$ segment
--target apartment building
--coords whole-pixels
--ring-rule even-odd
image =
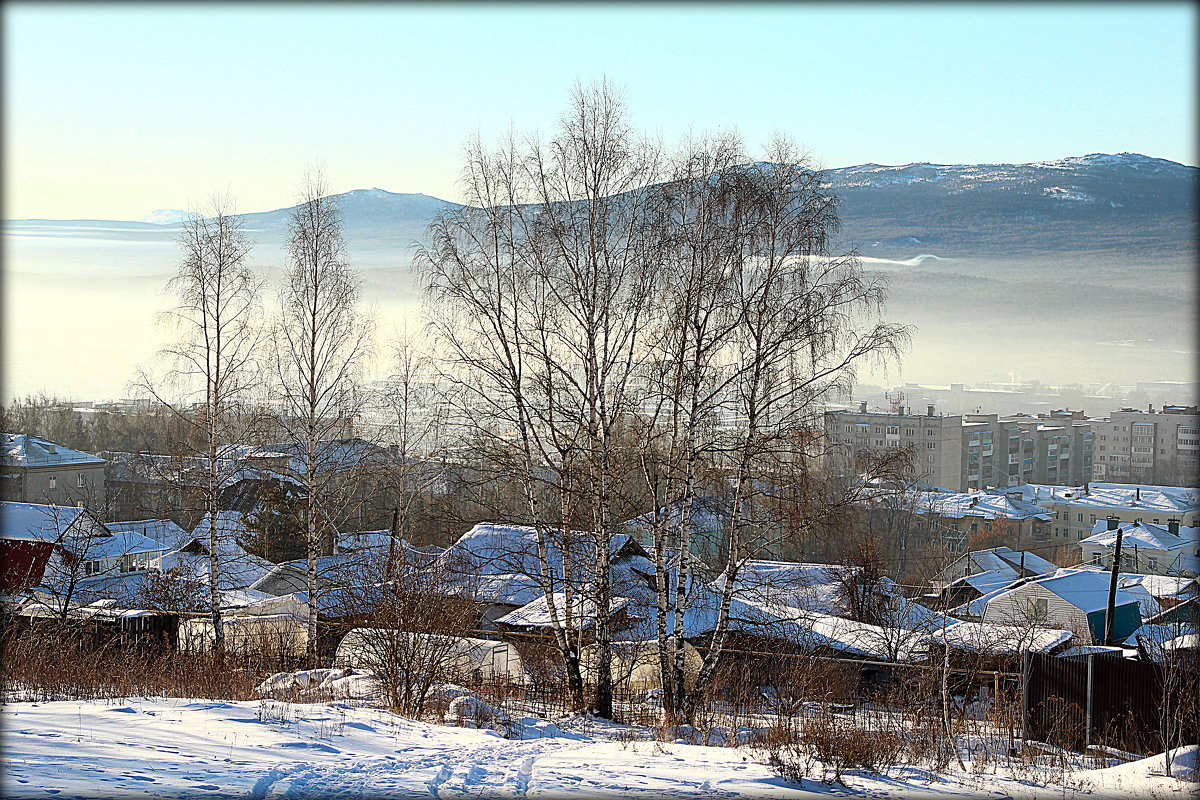
[[[1081,412],[1058,411],[1036,417],[1025,415],[1002,417],[995,414],[937,415],[929,404],[926,414],[868,412],[864,402],[857,411],[828,411],[825,416],[826,439],[844,456],[868,448],[911,447],[916,477],[923,482],[954,491],[967,492],[986,488],[1009,487],[1032,482],[1079,485],[1091,477],[1093,436],[1089,422]]]
[[[1183,526],[1195,526],[1200,518],[1200,491],[1181,487],[1089,482],[1079,486],[1070,487],[1039,484],[1026,484],[1004,490],[1008,496],[1044,507],[1053,514],[1048,524],[1051,541],[1074,544],[1092,535],[1097,523],[1112,518],[1123,524],[1145,523],[1167,526],[1176,523]]]
[[[1091,478],[1094,435],[1088,422],[1081,412],[1064,410],[1036,416],[1021,414],[1003,417],[994,414],[966,415],[963,422],[966,472],[964,478],[964,490],[1014,486],[1024,483],[1037,483],[1063,485],[1079,485]]]
[[[956,415],[949,416],[934,413],[934,406],[928,405],[926,414],[868,412],[864,401],[858,411],[830,411],[825,413],[825,435],[836,457],[844,459],[860,451],[890,447],[910,449],[913,454],[913,464],[917,478],[925,483],[949,489],[959,490],[963,473],[963,417]]]
[[[58,506],[85,506],[102,512],[106,503],[105,462],[102,458],[48,441],[39,437],[20,434],[0,433],[0,499],[26,503],[46,503]]]
[[[1200,486],[1200,417],[1195,406],[1166,406],[1156,412],[1152,404],[1146,411],[1126,408],[1113,412],[1106,418],[1090,420],[1096,438],[1091,480],[1113,482],[1131,482],[1159,485]]]

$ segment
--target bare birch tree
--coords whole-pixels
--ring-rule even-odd
[[[882,285],[864,275],[855,256],[831,253],[831,238],[838,224],[834,200],[823,190],[820,176],[786,139],[777,139],[771,146],[766,160],[748,164],[733,142],[715,150],[711,163],[736,161],[700,183],[700,195],[685,202],[682,208],[716,207],[696,218],[711,224],[681,229],[685,252],[698,266],[677,272],[685,287],[676,297],[695,296],[697,280],[719,284],[712,301],[684,304],[678,313],[692,320],[693,340],[684,346],[690,371],[682,385],[704,400],[686,402],[685,427],[695,426],[698,412],[729,420],[704,439],[685,435],[685,450],[710,454],[727,475],[729,522],[720,572],[723,581],[716,625],[697,684],[704,687],[715,673],[728,631],[729,608],[742,564],[787,531],[770,530],[755,509],[766,499],[778,499],[787,482],[806,481],[807,464],[819,455],[822,398],[851,384],[857,367],[870,358],[895,356],[909,334],[906,328],[878,321],[884,295]],[[696,494],[685,469],[680,506],[686,511],[692,506]],[[686,718],[693,712],[696,698],[677,694],[678,712]],[[828,510],[813,506],[806,511],[813,522]],[[702,343],[700,321],[711,341]],[[698,459],[698,453],[684,457],[685,464]]]
[[[230,460],[221,458],[221,448],[235,439],[233,426],[240,421],[239,407],[256,383],[257,359],[263,331],[259,324],[261,283],[248,265],[252,242],[246,234],[241,219],[232,213],[232,201],[226,197],[214,197],[205,216],[193,213],[184,224],[179,241],[184,256],[167,289],[176,296],[177,306],[164,316],[179,332],[179,339],[162,353],[172,365],[163,384],[143,372],[139,382],[187,424],[190,451],[201,458],[205,470],[192,484],[192,490],[200,494],[210,527],[208,589],[216,652],[222,652],[225,644],[219,597],[218,524],[220,490],[233,466]],[[176,398],[164,399],[167,385],[175,389]]]
[[[308,656],[311,662],[316,659],[318,601],[317,560],[333,531],[326,530],[337,499],[329,496],[332,486],[329,471],[322,469],[336,444],[333,440],[361,406],[360,371],[370,350],[372,327],[359,308],[359,282],[346,257],[341,214],[320,172],[307,174],[300,203],[293,209],[286,246],[288,265],[279,300],[279,318],[275,330],[275,376],[280,425],[300,453],[301,469],[298,477],[306,499],[302,512],[307,561],[308,627]]]

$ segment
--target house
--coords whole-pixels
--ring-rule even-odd
[[[172,521],[165,519],[146,519],[125,521],[106,522],[105,527],[112,532],[123,531],[133,532],[154,540],[164,546],[168,552],[173,551],[187,543],[190,538],[189,534],[181,527]]]
[[[106,508],[105,460],[97,456],[57,444],[38,437],[22,434],[0,433],[0,500],[28,503],[41,503],[61,506],[82,505],[99,510]]]
[[[1169,520],[1165,526],[1143,521],[1124,523],[1113,520],[1095,522],[1092,534],[1079,542],[1084,563],[1112,567],[1118,533],[1122,543],[1120,568],[1135,573],[1189,577],[1196,577],[1200,568],[1200,527],[1182,527],[1177,520]]]
[[[914,490],[906,493],[903,501],[919,519],[918,528],[929,540],[944,542],[960,552],[974,539],[982,537],[1000,537],[1015,544],[1022,542],[1045,541],[1048,537],[1047,525],[1052,516],[1044,508],[1008,495],[980,491],[968,492],[924,491]]]
[[[1013,586],[983,596],[956,610],[978,617],[982,623],[1022,627],[1047,627],[1073,632],[1080,644],[1102,644],[1104,639],[1110,578],[1103,572],[1081,569],[1060,569],[1051,575],[1023,579]],[[1139,598],[1119,588],[1115,593],[1113,636],[1115,641],[1122,641],[1140,626],[1142,617]]]
[[[538,530],[527,526],[479,523],[429,562],[427,570],[437,574],[447,593],[470,600],[478,605],[480,630],[496,629],[496,620],[543,596]],[[622,533],[611,536],[609,544],[609,567],[613,597],[642,597],[652,586],[654,567],[646,552],[632,534]],[[596,562],[594,541],[589,533],[571,531],[565,538],[559,531],[545,530],[543,534],[551,580],[559,586],[565,579],[569,565],[572,583],[577,587],[585,587],[590,581]]]
[[[1056,565],[1033,552],[1023,550],[1017,551],[1004,546],[966,552],[941,571],[931,582],[937,597],[944,605],[955,606],[1008,586],[1020,578],[1051,574],[1058,569]]]
[[[82,508],[67,506],[11,502],[0,502],[0,590],[5,594],[15,594],[25,589],[43,583],[52,555],[65,550],[69,544],[107,533],[94,515]]]
[[[218,569],[218,588],[223,589],[245,589],[264,577],[275,567],[273,563],[247,552],[240,543],[252,534],[241,513],[230,511],[222,511],[217,513],[216,538],[216,549]],[[186,543],[163,558],[163,569],[179,567],[207,585],[209,578],[209,567],[213,538],[210,534],[210,519],[206,516],[193,529]]]

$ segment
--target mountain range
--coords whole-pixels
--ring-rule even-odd
[[[945,165],[924,163],[895,166],[867,164],[826,171],[827,188],[840,199],[839,250],[858,248],[865,269],[888,280],[887,317],[915,327],[913,346],[903,360],[905,375],[940,383],[1006,379],[1015,373],[1051,382],[1118,383],[1189,378],[1195,371],[1196,219],[1197,168],[1140,154],[1096,154],[1028,164]],[[154,313],[170,306],[162,288],[179,263],[180,212],[165,209],[139,221],[85,220],[10,220],[4,221],[6,374],[20,376],[22,390],[53,389],[108,397],[164,339],[154,326]],[[364,300],[378,308],[383,331],[403,323],[420,303],[419,281],[412,271],[410,246],[421,238],[428,222],[449,200],[372,188],[340,194],[349,259],[362,275]],[[286,261],[283,248],[290,208],[245,214],[246,225],[257,243],[251,258],[272,284]]]
[[[1131,153],[1091,155],[1024,164],[941,165],[922,162],[900,166],[869,164],[826,170],[827,189],[839,198],[840,246],[857,248],[864,254],[899,259],[926,252],[948,257],[1102,253],[1170,256],[1195,249],[1197,168],[1167,160]],[[421,194],[396,193],[375,188],[350,191],[339,196],[349,237],[405,244],[420,237],[429,219],[450,202]],[[283,232],[290,208],[244,215],[249,227],[264,232]],[[181,212],[160,211],[145,221],[177,225]]]

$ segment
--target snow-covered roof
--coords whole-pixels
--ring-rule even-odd
[[[983,570],[1006,570],[1011,572],[1014,578],[1019,577],[1018,570],[1023,566],[1026,571],[1031,571],[1037,574],[1050,574],[1059,568],[1054,563],[1030,551],[1016,551],[1004,545],[992,548],[968,552],[966,556],[971,562]]]
[[[481,522],[465,533],[453,544],[437,556],[436,563],[447,571],[473,575],[539,575],[541,571],[537,530],[533,527]],[[585,582],[594,565],[593,540],[590,534],[576,531],[569,532],[566,542],[560,531],[550,530],[545,533],[548,563],[556,580],[562,580],[564,547],[572,556],[570,560],[573,574]],[[610,558],[623,553],[644,559],[646,554],[633,536],[626,533],[612,535],[609,544]]]
[[[1178,527],[1178,534],[1171,533],[1167,526],[1143,522],[1121,523],[1117,530],[1107,530],[1107,521],[1101,520],[1095,523],[1092,534],[1080,541],[1080,545],[1089,544],[1108,548],[1115,547],[1118,531],[1122,534],[1122,547],[1137,547],[1165,551],[1187,548],[1194,548],[1200,540],[1200,528],[1184,526]]]
[[[257,582],[275,568],[276,564],[247,552],[238,540],[251,534],[241,513],[222,510],[217,516],[217,536],[218,584],[220,589],[243,589]],[[207,582],[209,578],[209,519],[206,515],[196,526],[184,546],[163,557],[163,569],[180,566],[194,573],[197,578]]]
[[[929,640],[938,644],[948,644],[951,648],[967,650],[994,655],[1007,655],[1029,650],[1036,652],[1047,652],[1063,644],[1073,637],[1068,631],[1037,627],[1029,628],[968,621],[961,621],[956,625],[944,629],[935,629],[929,635]]]
[[[1103,510],[1115,509],[1178,514],[1200,510],[1200,489],[1188,487],[1177,487],[1150,485],[1093,482],[1085,486],[1072,487],[1037,484],[1024,484],[1003,490],[1007,496],[1020,495],[1024,501],[1040,504],[1049,503],[1060,503]]]
[[[83,540],[82,552],[77,551],[76,555],[87,561],[118,557],[128,555],[165,553],[169,549],[166,545],[132,530],[119,529],[114,531],[110,528],[112,536],[94,536]]]
[[[67,532],[81,517],[87,513],[85,509],[74,507],[4,501],[0,503],[0,539],[44,542],[53,543],[59,542]]]
[[[1094,569],[1058,569],[1053,575],[1027,579],[1012,587],[980,597],[966,605],[970,607],[969,613],[976,616],[981,615],[984,607],[998,596],[1016,591],[1027,584],[1036,584],[1086,613],[1106,610],[1110,578],[1105,574]],[[1138,602],[1137,598],[1119,587],[1115,594],[1115,607]]]
[[[736,596],[755,602],[760,601],[829,614],[844,615],[848,613],[846,594],[846,587],[854,585],[861,568],[852,566],[763,560],[748,560],[739,571],[735,587]],[[900,596],[899,587],[889,578],[882,575],[878,589],[889,596]],[[713,586],[719,591],[724,584],[723,574],[714,581]]]
[[[118,531],[128,531],[135,532],[152,539],[172,550],[182,546],[188,542],[189,534],[172,520],[137,520],[134,521],[106,522],[104,526],[114,533]]]
[[[1045,508],[1007,496],[984,492],[943,492],[915,491],[907,493],[915,513],[935,515],[950,518],[1009,519],[1018,520],[1031,519],[1048,520],[1052,518]]]
[[[551,618],[547,596],[543,596],[497,619],[496,623],[517,627],[533,627],[543,628],[551,626]],[[588,629],[594,624],[597,613],[596,603],[577,594],[572,597],[570,610],[574,629]],[[553,596],[560,623],[564,623],[567,609],[566,594],[557,591]],[[628,598],[613,598],[609,605],[609,616],[629,606]]]
[[[0,433],[0,464],[7,466],[24,467],[86,465],[95,465],[104,464],[105,460],[97,456],[57,444],[42,438],[23,434]]]
[[[1016,573],[1010,568],[1000,570],[991,570],[966,576],[953,582],[948,586],[954,586],[960,584],[965,584],[970,586],[981,594],[985,594],[1006,588],[1016,579]]]

